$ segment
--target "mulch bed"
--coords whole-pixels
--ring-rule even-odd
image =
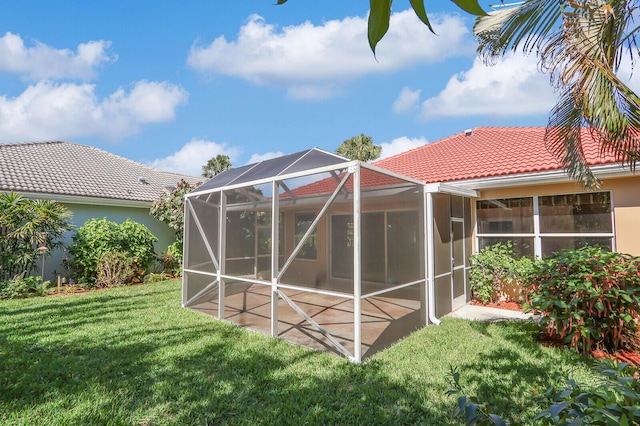
[[[620,350],[613,354],[609,354],[603,351],[598,350],[594,350],[590,354],[596,358],[602,359],[607,358],[619,361],[620,362],[626,362],[636,366],[640,367],[640,354],[636,351]]]

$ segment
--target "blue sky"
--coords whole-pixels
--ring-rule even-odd
[[[4,3],[0,21],[0,143],[46,140],[62,140],[95,146],[125,157],[171,171],[199,175],[206,160],[222,152],[230,156],[235,166],[312,147],[334,151],[342,141],[363,132],[383,147],[384,157],[476,126],[544,125],[555,98],[547,77],[538,72],[535,59],[512,54],[492,67],[486,67],[475,57],[475,43],[471,35],[472,18],[447,1],[435,2],[428,11],[438,35],[430,34],[409,9],[409,2],[396,0],[390,30],[378,47],[376,60],[370,52],[366,37],[367,1],[294,0],[277,7],[274,0],[161,2],[155,1],[137,2],[113,0],[107,2],[47,1],[24,0]]]

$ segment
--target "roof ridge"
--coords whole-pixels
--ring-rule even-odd
[[[9,147],[37,145],[51,145],[56,144],[80,147],[91,150],[101,152],[111,157],[114,157],[118,159],[144,168],[154,172],[160,172],[165,174],[191,178],[200,177],[175,172],[162,170],[141,162],[130,159],[98,147],[91,145],[84,144],[60,140],[47,140],[43,141],[32,141],[8,143],[0,144],[0,150],[4,147]]]
[[[17,146],[35,145],[54,144],[59,144],[66,143],[68,142],[57,140],[45,140],[41,141],[24,141],[18,142],[4,143],[0,143],[0,150],[2,147]]]

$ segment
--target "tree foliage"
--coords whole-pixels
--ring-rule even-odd
[[[526,54],[537,54],[541,71],[549,73],[552,84],[559,93],[558,101],[550,113],[544,141],[571,176],[582,182],[586,187],[595,188],[601,184],[591,170],[586,160],[582,128],[586,127],[599,144],[601,153],[611,155],[634,170],[640,157],[640,97],[618,77],[623,58],[628,58],[633,68],[640,51],[636,38],[640,28],[637,22],[639,10],[638,0],[527,0],[515,3],[487,15],[476,0],[452,0],[463,10],[477,17],[473,31],[479,42],[478,54],[489,64],[510,51],[522,50]],[[374,54],[377,45],[389,28],[392,0],[370,0],[368,31],[369,44]],[[421,21],[433,32],[422,0],[410,0],[411,6]],[[276,4],[283,4],[288,0],[278,0]]]
[[[152,205],[149,213],[158,220],[166,224],[176,232],[176,238],[181,246],[183,238],[184,214],[184,196],[192,190],[196,188],[200,184],[190,184],[183,179],[177,184],[177,188],[171,191],[163,193]]]
[[[346,140],[340,145],[336,151],[336,153],[345,157],[355,160],[359,160],[365,162],[374,160],[380,157],[382,149],[381,145],[374,145],[371,137],[364,134],[359,135]]]
[[[377,44],[384,36],[388,30],[391,14],[392,0],[370,0],[370,12],[368,22],[368,38],[370,47],[374,54]],[[487,14],[479,4],[477,0],[452,0],[459,8],[468,13],[479,16]],[[424,3],[424,0],[410,0],[411,5],[418,18],[428,27],[431,32],[435,34],[428,17]],[[286,3],[289,0],[277,0],[278,5]]]
[[[202,166],[202,176],[206,178],[212,178],[218,174],[222,172],[231,168],[232,164],[229,156],[220,154],[208,160],[206,164]]]
[[[474,31],[479,42],[478,52],[487,64],[510,51],[522,50],[525,54],[537,53],[540,70],[549,73],[553,85],[559,93],[559,99],[550,114],[544,141],[570,174],[589,187],[598,187],[600,183],[588,166],[583,141],[585,133],[580,130],[585,126],[600,144],[601,152],[612,155],[633,169],[640,156],[640,98],[619,77],[620,65],[626,55],[633,65],[639,52],[636,35],[640,28],[634,21],[638,16],[638,0],[573,0],[569,1],[527,0],[521,4],[495,12],[476,21]]]
[[[64,233],[72,228],[70,221],[72,213],[62,205],[54,201],[48,200],[29,199],[18,193],[11,192],[7,193],[0,193],[0,281],[8,281],[17,276],[29,275],[36,267],[35,263],[43,250],[46,256],[53,250],[63,245],[62,238]]]

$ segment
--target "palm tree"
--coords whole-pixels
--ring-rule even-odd
[[[626,54],[633,66],[640,52],[636,38],[640,28],[635,22],[639,15],[639,0],[526,0],[487,15],[476,0],[452,0],[463,11],[477,16],[474,32],[479,42],[478,52],[488,64],[508,52],[521,49],[526,53],[538,54],[540,70],[550,73],[551,81],[559,93],[558,102],[550,113],[545,139],[547,146],[560,160],[569,174],[589,187],[597,187],[600,183],[586,164],[580,129],[586,126],[600,145],[602,153],[611,154],[633,170],[640,159],[640,98],[617,76],[622,60]],[[370,0],[368,31],[369,43],[374,54],[377,43],[383,38],[389,27],[392,0]],[[410,0],[416,15],[433,32],[422,0]],[[288,0],[278,0],[276,4],[283,4]]]
[[[510,51],[522,49],[525,54],[538,54],[540,69],[550,74],[551,81],[559,93],[558,101],[550,114],[545,136],[546,145],[559,159],[569,174],[589,187],[598,187],[600,183],[587,165],[581,138],[581,128],[588,127],[592,135],[600,144],[602,153],[611,154],[634,170],[640,155],[640,98],[617,76],[621,61],[626,54],[633,63],[639,53],[636,35],[640,27],[633,24],[638,12],[638,0],[573,0],[569,1],[527,0],[522,3],[478,18],[474,30],[479,43],[478,52],[487,64]]]
[[[203,171],[202,176],[206,178],[212,178],[218,174],[231,168],[232,166],[231,161],[229,156],[221,154],[208,160],[206,164],[201,167]]]
[[[72,213],[59,203],[49,200],[35,200],[29,199],[18,193],[8,192],[10,193],[0,193],[0,282],[10,280],[17,275],[30,274],[36,266],[35,263],[39,255],[49,255],[51,251],[62,246],[63,234],[72,229],[71,219]]]
[[[374,145],[371,137],[364,134],[359,135],[346,140],[342,143],[336,151],[336,153],[345,157],[355,160],[359,160],[364,162],[374,160],[380,157],[382,148],[380,145]]]

